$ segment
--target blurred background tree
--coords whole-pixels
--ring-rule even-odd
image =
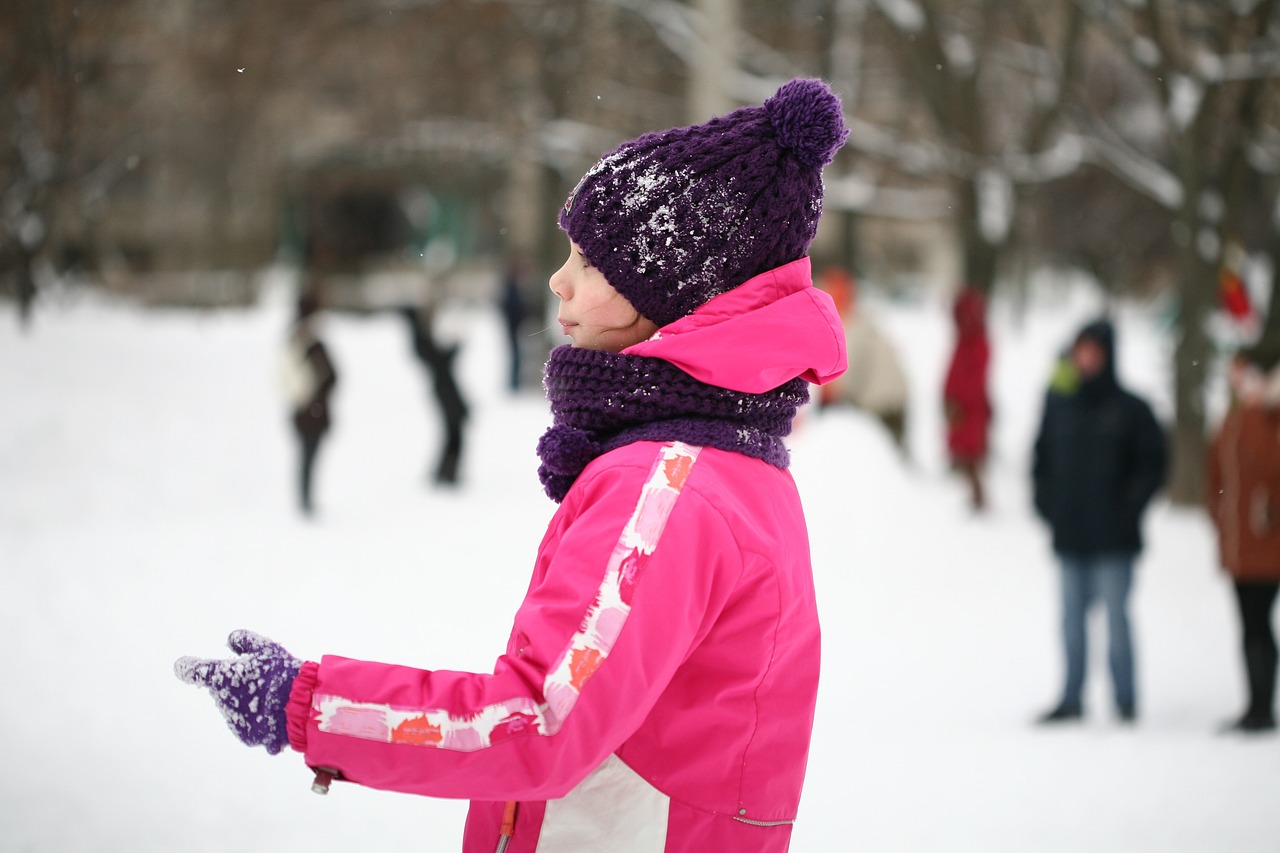
[[[371,283],[395,275],[401,289],[484,299],[517,257],[544,279],[564,251],[553,213],[585,168],[620,140],[650,129],[680,125],[762,99],[792,75],[825,76],[842,95],[853,136],[828,173],[827,215],[813,251],[817,264],[844,266],[875,288],[949,290],[963,284],[1024,297],[1043,269],[1085,273],[1111,298],[1170,299],[1176,306],[1174,500],[1197,501],[1205,432],[1204,385],[1216,348],[1209,321],[1219,316],[1224,268],[1246,258],[1257,312],[1241,339],[1280,338],[1280,311],[1266,293],[1280,264],[1280,0],[705,0],[271,0],[0,0],[0,187],[0,286],[29,316],[40,288],[73,277],[155,302],[207,305],[242,304],[254,299],[258,270],[283,260],[330,284],[337,306],[367,311],[390,299]]]
[[[1184,2],[1104,3],[1082,3],[1107,55],[1124,62],[1111,77],[1128,82],[1124,95],[1109,102],[1081,96],[1075,119],[1102,163],[1116,175],[1157,203],[1152,210],[1173,245],[1169,284],[1179,307],[1174,365],[1175,417],[1170,491],[1175,500],[1190,502],[1202,494],[1206,427],[1204,387],[1214,354],[1208,331],[1208,316],[1220,306],[1227,246],[1238,242],[1251,251],[1268,256],[1273,278],[1280,267],[1275,249],[1280,221],[1276,179],[1280,158],[1280,25],[1276,0],[1241,0]],[[1280,311],[1273,297],[1263,328],[1274,337]]]

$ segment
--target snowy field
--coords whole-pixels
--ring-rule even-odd
[[[533,447],[549,420],[540,393],[506,394],[498,317],[479,309],[454,312],[449,327],[466,339],[460,367],[474,410],[460,489],[440,492],[427,484],[439,430],[426,385],[398,317],[330,317],[327,333],[341,372],[333,434],[319,461],[316,522],[303,521],[294,510],[294,450],[275,383],[276,355],[288,317],[278,288],[253,310],[212,313],[143,310],[74,291],[53,294],[24,334],[9,304],[0,305],[0,674],[0,851],[24,852],[457,850],[466,805],[339,786],[326,798],[315,796],[301,758],[241,748],[226,730],[207,695],[174,679],[171,663],[179,654],[221,655],[228,630],[244,626],[269,634],[304,658],[330,653],[439,668],[487,669],[502,647],[552,504],[540,493]],[[940,303],[870,305],[907,360],[915,401],[910,433],[914,464],[900,465],[876,424],[850,411],[804,411],[793,441],[794,471],[808,510],[824,628],[824,668],[813,753],[793,851],[1086,851],[1243,853],[1280,850],[1280,738],[1219,736],[1217,726],[1243,708],[1243,690],[1229,586],[1214,564],[1212,533],[1200,512],[1156,504],[1133,600],[1142,716],[1133,729],[1113,722],[1099,643],[1094,643],[1087,722],[1047,732],[1029,722],[1056,699],[1060,676],[1055,575],[1045,532],[1028,510],[1028,452],[1052,355],[1098,307],[1086,293],[1063,294],[1017,318],[999,304],[993,313],[995,448],[990,477],[993,511],[975,519],[942,461],[937,398],[951,342],[949,318]],[[1120,312],[1120,376],[1169,418],[1168,336],[1157,311],[1131,308]]]

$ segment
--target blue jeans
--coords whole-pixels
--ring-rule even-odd
[[[1123,712],[1136,710],[1134,659],[1127,605],[1132,582],[1134,554],[1106,554],[1083,557],[1059,554],[1061,569],[1063,639],[1066,662],[1066,674],[1062,705],[1080,709],[1088,656],[1087,617],[1092,604],[1100,599],[1104,604],[1107,618],[1109,646],[1108,656],[1116,706]]]

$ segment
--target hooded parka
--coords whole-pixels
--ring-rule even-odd
[[[1145,508],[1163,483],[1166,465],[1165,437],[1147,403],[1120,386],[1115,371],[1115,328],[1106,320],[1086,325],[1077,336],[1094,339],[1106,354],[1101,373],[1067,387],[1055,388],[1046,395],[1043,416],[1033,451],[1034,507],[1051,528],[1055,553],[1084,558],[1108,553],[1135,555],[1142,550],[1141,519]]]

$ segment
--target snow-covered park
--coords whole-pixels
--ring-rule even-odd
[[[441,320],[463,343],[460,370],[473,409],[460,488],[441,491],[428,483],[440,424],[402,319],[391,315],[328,317],[326,331],[340,374],[333,432],[319,459],[314,521],[294,509],[295,450],[276,382],[277,357],[289,316],[285,287],[269,286],[255,308],[214,312],[148,310],[71,288],[48,293],[26,333],[9,304],[0,304],[0,594],[0,851],[84,852],[457,850],[466,805],[339,786],[327,797],[314,796],[300,756],[245,749],[227,731],[207,695],[174,679],[171,662],[181,654],[221,655],[228,630],[244,626],[270,635],[304,658],[330,653],[436,668],[487,669],[501,650],[552,504],[540,491],[533,448],[549,417],[540,393],[508,394],[499,317],[482,305],[457,308]],[[991,512],[975,518],[943,461],[938,395],[952,338],[944,297],[867,304],[904,357],[913,386],[909,466],[900,462],[878,424],[854,411],[805,409],[793,438],[793,470],[807,506],[824,629],[824,681],[794,851],[1241,852],[1280,850],[1280,737],[1221,736],[1217,727],[1242,709],[1243,685],[1229,585],[1215,564],[1213,534],[1201,512],[1156,502],[1133,598],[1141,708],[1137,726],[1120,726],[1111,713],[1100,642],[1094,642],[1086,722],[1048,731],[1030,722],[1056,699],[1060,676],[1055,571],[1046,534],[1028,506],[1028,456],[1052,356],[1101,305],[1087,289],[1057,291],[1019,312],[998,301],[992,313],[995,454],[990,467]],[[1169,329],[1157,306],[1119,307],[1120,378],[1170,418]]]

